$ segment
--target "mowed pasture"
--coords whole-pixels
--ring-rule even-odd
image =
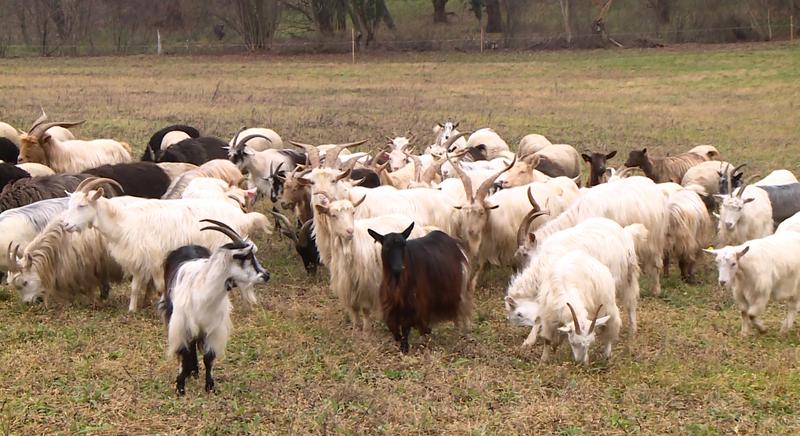
[[[631,339],[625,330],[609,363],[599,358],[587,368],[574,364],[566,343],[551,363],[539,365],[540,345],[525,351],[520,346],[529,331],[508,324],[502,299],[511,270],[493,267],[476,293],[473,332],[463,336],[450,323],[436,326],[431,337],[412,336],[410,355],[402,356],[384,325],[376,323],[372,335],[352,333],[345,312],[328,289],[324,268],[317,278],[308,278],[288,241],[275,236],[258,242],[260,259],[273,275],[268,285],[259,289],[260,306],[247,312],[234,295],[234,330],[225,358],[216,366],[217,394],[203,393],[202,381],[191,379],[184,399],[173,392],[177,363],[164,357],[165,331],[152,306],[128,315],[128,285],[115,287],[108,302],[62,308],[24,305],[13,291],[0,290],[0,432],[18,434],[63,432],[114,433],[442,433],[451,434],[734,433],[793,433],[800,430],[800,385],[798,325],[786,338],[777,334],[786,306],[773,303],[766,316],[768,333],[744,339],[739,336],[740,320],[729,293],[716,286],[716,273],[708,257],[700,271],[704,286],[685,285],[674,266],[659,299],[652,296],[644,280],[637,338]],[[3,60],[0,64],[0,119],[26,129],[42,105],[52,119],[88,119],[76,132],[80,138],[111,137],[131,143],[139,154],[151,133],[172,122],[196,125],[203,133],[228,138],[242,125],[272,127],[285,138],[314,144],[368,139],[375,147],[385,142],[384,136],[413,130],[419,138],[432,138],[431,125],[446,118],[460,120],[462,131],[491,126],[514,146],[522,135],[535,132],[579,148],[620,150],[612,164],[620,165],[630,149],[646,147],[652,155],[676,154],[699,144],[714,144],[731,163],[749,162],[748,172],[765,174],[778,167],[800,172],[800,52],[790,45],[674,49],[670,50],[468,54],[451,53],[372,55],[352,65],[346,56],[292,57],[152,57]]]

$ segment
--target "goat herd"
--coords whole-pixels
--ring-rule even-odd
[[[516,154],[494,130],[483,128],[469,135],[457,132],[458,122],[436,124],[432,143],[419,155],[413,151],[414,136],[392,138],[373,154],[348,150],[367,141],[317,146],[295,142],[287,149],[278,133],[266,128],[241,129],[229,143],[184,125],[169,126],[153,134],[139,163],[132,160],[129,144],[109,139],[77,140],[69,129],[82,122],[49,122],[44,111],[26,133],[0,122],[0,211],[0,245],[7,250],[0,267],[25,302],[68,302],[108,296],[111,284],[131,279],[130,312],[150,301],[153,289],[160,295],[157,307],[167,327],[167,354],[182,360],[175,388],[183,395],[187,376],[199,374],[198,351],[203,355],[207,390],[213,390],[212,361],[224,353],[231,327],[229,290],[238,289],[247,305],[257,301],[253,287],[270,279],[256,257],[257,248],[250,239],[278,230],[292,241],[309,275],[321,264],[330,272],[330,285],[357,330],[370,328],[373,319],[382,317],[404,354],[408,352],[411,327],[426,335],[434,322],[451,321],[466,332],[470,327],[472,296],[486,265],[512,266],[515,272],[506,291],[505,306],[511,323],[532,327],[524,347],[544,340],[543,361],[567,338],[576,361],[588,363],[590,346],[598,339],[608,359],[622,325],[618,304],[626,310],[630,334],[636,333],[640,270],[649,277],[653,295],[661,294],[660,278],[670,259],[677,259],[683,280],[695,282],[694,267],[703,250],[715,254],[720,285],[730,288],[742,317],[742,334],[765,329],[759,317],[772,297],[791,302],[781,332],[788,333],[800,304],[800,265],[791,254],[800,250],[800,184],[791,172],[781,169],[752,184],[712,146],[699,146],[675,157],[651,157],[646,149],[632,151],[621,171],[606,166],[616,153],[579,152],[535,133],[522,138]],[[261,198],[270,200],[274,224],[251,208]],[[581,157],[590,166],[587,187],[580,188]],[[705,249],[713,240],[716,216],[720,249]],[[646,177],[631,174],[637,166]]]

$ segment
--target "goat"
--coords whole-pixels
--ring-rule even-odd
[[[571,146],[567,144],[553,144],[536,152],[535,155],[539,158],[537,163],[531,165],[532,167],[548,176],[553,177],[566,176],[564,177],[575,178],[580,176],[580,163],[581,159],[577,151]]]
[[[17,164],[18,162],[19,150],[18,146],[12,139],[0,136],[0,161],[2,161],[11,164]]]
[[[466,148],[467,141],[460,137],[457,140],[449,141],[451,137],[459,135],[457,128],[459,126],[459,122],[454,122],[447,121],[443,123],[438,123],[433,127],[433,131],[436,136],[434,144],[428,147],[425,151],[426,154],[430,154],[438,156],[442,156],[449,152],[452,152],[458,149]],[[450,143],[446,146],[444,145],[448,142]]]
[[[56,174],[52,169],[44,165],[37,163],[20,163],[15,166],[30,174],[31,177],[38,177],[52,175]]]
[[[272,186],[268,183],[275,175],[282,167],[286,171],[293,171],[297,166],[306,163],[306,154],[294,150],[276,149],[268,149],[257,152],[245,145],[249,139],[257,137],[266,138],[265,136],[255,135],[250,135],[243,138],[229,149],[229,157],[231,162],[235,164],[243,174],[247,172],[251,186],[255,186],[261,194],[273,197]]]
[[[775,233],[787,232],[788,231],[800,232],[800,212],[793,215],[784,221],[776,228]],[[0,214],[0,219],[2,216]]]
[[[141,161],[154,161],[156,156],[161,153],[160,151],[179,141],[174,141],[174,139],[180,137],[180,140],[188,138],[196,138],[200,137],[200,132],[195,128],[191,126],[178,124],[168,126],[154,133],[149,140],[141,159]],[[176,137],[176,132],[179,136]]]
[[[230,186],[224,181],[219,179],[207,177],[199,177],[193,179],[182,193],[181,199],[212,199],[229,203],[237,207],[241,208],[243,212],[252,212],[256,195],[256,189],[247,190],[234,186]]]
[[[276,224],[276,228],[280,228],[281,233],[287,237],[292,241],[299,256],[300,256],[306,271],[309,275],[315,275],[320,262],[319,253],[313,233],[313,219],[309,219],[300,226],[299,229],[295,230],[289,219],[284,215],[274,210],[270,211],[280,225]]]
[[[490,160],[502,156],[504,152],[509,152],[509,147],[505,141],[493,130],[489,128],[483,128],[477,130],[470,135],[465,146],[469,150],[474,160]]]
[[[737,245],[749,240],[761,238],[772,234],[774,229],[772,204],[766,191],[760,187],[750,186],[746,183],[735,190],[729,195],[715,195],[715,198],[722,200],[718,223],[718,238],[720,243],[724,245]]]
[[[10,209],[0,213],[0,246],[5,247],[16,244],[22,250],[40,233],[54,216],[66,209],[68,198],[56,198],[39,201],[18,208]],[[9,271],[8,257],[0,256],[0,272]]]
[[[541,241],[557,232],[573,226],[589,218],[596,217],[607,217],[624,226],[636,223],[642,223],[649,233],[647,239],[636,244],[637,257],[640,264],[651,279],[653,295],[659,295],[661,290],[660,277],[663,266],[663,256],[666,246],[666,236],[668,225],[668,215],[666,205],[666,197],[658,186],[652,180],[642,177],[632,177],[614,182],[598,185],[588,190],[563,213],[538,228],[535,233],[536,240]]]
[[[27,178],[20,179],[4,187],[0,193],[0,211],[2,211],[23,206],[46,199],[63,197],[67,196],[67,191],[73,191],[87,175],[79,175],[57,174],[55,175]]]
[[[694,191],[690,189],[682,189],[670,195],[667,201],[667,208],[669,215],[669,223],[667,233],[667,257],[664,263],[664,272],[668,274],[669,258],[678,258],[681,277],[685,283],[696,283],[693,275],[696,262],[701,255],[701,250],[710,243],[713,233],[713,225],[708,210],[701,197]]]
[[[14,147],[12,148],[18,151],[19,145],[19,138],[18,129],[5,122],[0,122],[0,142],[4,139]],[[8,160],[3,156],[0,160],[8,162]]]
[[[608,153],[601,153],[589,151],[581,154],[582,159],[589,164],[590,170],[589,177],[587,181],[587,186],[592,187],[597,185],[603,183],[603,178],[606,172],[607,166],[607,161],[613,158],[617,153],[616,149]]]
[[[708,145],[698,145],[689,150],[690,153],[694,153],[705,156],[707,160],[715,160],[719,161],[721,157],[720,153],[714,146]]]
[[[87,170],[84,173],[92,176],[111,179],[116,181],[122,186],[123,192],[127,195],[144,198],[161,198],[165,193],[171,182],[170,178],[164,170],[156,164],[152,162],[136,162],[132,163],[125,163],[110,165],[105,165]],[[117,195],[123,194],[120,191]]]
[[[33,162],[47,165],[57,173],[78,173],[87,169],[106,164],[122,163],[131,161],[130,148],[129,144],[109,139],[100,139],[87,141],[81,140],[63,140],[50,134],[48,129],[55,126],[68,127],[78,125],[84,122],[46,122],[40,117],[40,122],[32,127],[27,134],[21,135],[21,143],[19,159],[21,163]],[[46,119],[45,113],[42,117]]]
[[[82,231],[91,226],[99,231],[106,238],[111,255],[132,278],[131,294],[129,308],[131,312],[137,310],[139,297],[143,290],[150,291],[153,287],[163,294],[163,270],[160,263],[169,251],[188,244],[198,244],[214,247],[221,245],[221,238],[217,235],[209,235],[200,231],[197,219],[204,216],[226,221],[243,233],[252,235],[260,231],[269,233],[267,218],[259,213],[243,214],[239,208],[218,200],[168,200],[142,199],[131,205],[120,204],[119,200],[102,198],[104,190],[100,185],[107,183],[120,188],[116,181],[108,179],[88,178],[70,196],[69,207],[63,219],[67,231]],[[254,302],[254,295],[247,293],[246,298],[250,303]],[[148,291],[143,295],[148,298]]]
[[[4,162],[0,162],[0,189],[13,182],[20,179],[28,178],[32,176],[26,171],[14,165]]]
[[[165,277],[165,292],[158,304],[158,309],[167,329],[167,340],[166,355],[180,358],[181,370],[176,380],[176,390],[179,395],[185,395],[185,380],[191,373],[199,373],[197,351],[202,349],[205,372],[205,391],[212,392],[215,388],[212,372],[214,359],[223,357],[232,326],[230,317],[231,307],[228,292],[232,281],[239,287],[251,287],[257,283],[266,283],[271,276],[261,265],[255,255],[257,248],[252,242],[244,239],[228,225],[211,219],[202,219],[212,225],[200,229],[217,231],[229,237],[232,242],[217,248],[209,257],[205,257],[206,252],[200,249],[191,249],[189,254],[186,248],[180,248],[167,254],[164,269],[172,274]],[[197,257],[188,260],[194,253]]]
[[[409,337],[411,328],[415,327],[421,334],[430,334],[432,322],[451,321],[465,330],[469,329],[472,300],[468,287],[469,271],[469,261],[459,241],[440,231],[433,231],[421,238],[409,239],[414,226],[413,222],[402,232],[382,234],[369,227],[368,233],[376,242],[381,244],[382,280],[380,286],[380,297],[384,320],[396,341],[400,343],[400,351],[405,354],[409,352]]]
[[[158,162],[184,162],[193,164],[199,166],[214,159],[227,159],[228,156],[227,145],[223,140],[213,137],[198,137],[185,139],[161,151],[156,160]]]
[[[547,138],[539,134],[529,134],[520,139],[518,146],[517,155],[524,156],[538,152],[543,149],[552,144]]]
[[[720,187],[730,179],[736,188],[740,185],[739,181],[743,173],[736,173],[739,169],[747,164],[743,164],[734,168],[730,163],[720,161],[712,160],[703,162],[688,169],[680,182],[682,186],[687,187],[693,185],[699,186],[703,188],[703,193],[707,195],[712,195],[720,193]]]
[[[743,337],[749,335],[753,326],[762,334],[766,330],[760,318],[771,299],[788,300],[789,310],[786,318],[782,324],[780,332],[784,336],[790,331],[800,306],[800,265],[795,254],[800,250],[800,232],[783,232],[750,241],[740,245],[728,246],[718,249],[703,249],[714,256],[719,274],[718,279],[720,286],[730,289],[742,319],[741,333]]]
[[[257,152],[269,149],[283,149],[284,143],[281,137],[274,130],[266,128],[248,128],[242,127],[234,136],[228,144],[231,148],[240,143]],[[246,140],[239,140],[240,136],[241,138],[250,137]]]
[[[595,328],[601,328],[599,339],[603,346],[606,359],[610,358],[613,342],[617,340],[621,324],[619,312],[615,300],[615,284],[611,272],[604,264],[582,251],[570,251],[552,262],[552,268],[541,282],[537,293],[534,298],[515,298],[507,294],[505,301],[509,321],[514,324],[533,327],[530,335],[525,345],[532,345],[538,335],[546,341],[540,361],[547,362],[551,351],[555,352],[566,334],[571,347],[575,361],[588,364],[589,358],[588,351],[596,336]],[[594,318],[589,318],[589,313],[594,313]],[[602,311],[605,316],[599,317]]]
[[[174,199],[181,198],[184,191],[194,178],[205,177],[215,178],[225,182],[230,186],[244,187],[246,183],[243,175],[236,165],[225,159],[214,159],[192,169],[175,178],[172,183],[163,196],[164,199]]]
[[[97,230],[92,229],[79,233],[71,233],[66,231],[61,219],[62,212],[51,220],[47,226],[26,247],[21,258],[17,256],[18,246],[12,254],[9,246],[9,281],[19,292],[24,302],[32,302],[43,297],[46,305],[53,301],[62,302],[73,302],[79,297],[90,297],[93,290],[100,289],[100,298],[107,299],[111,283],[122,282],[123,272],[120,266],[108,253],[105,240]],[[129,201],[137,201],[133,197],[128,197]]]
[[[680,184],[684,176],[688,169],[705,161],[709,160],[707,156],[695,153],[689,152],[670,157],[657,157],[651,158],[647,152],[647,148],[631,151],[624,167],[637,167],[641,168],[647,177],[658,183],[671,182]]]

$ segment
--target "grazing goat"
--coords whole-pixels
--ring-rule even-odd
[[[715,160],[719,161],[721,157],[720,153],[714,146],[708,145],[698,145],[689,150],[690,153],[694,153],[705,156],[707,160]]]
[[[631,151],[624,167],[637,167],[641,168],[647,177],[658,183],[671,182],[680,184],[685,174],[690,168],[703,162],[708,160],[708,156],[690,152],[671,157],[650,157],[647,152],[647,148]]]
[[[319,253],[313,233],[313,219],[309,219],[296,230],[287,217],[273,209],[272,214],[280,225],[274,226],[280,229],[281,233],[287,237],[292,241],[299,256],[300,256],[306,271],[309,275],[315,275],[320,264],[320,258]]]
[[[653,295],[659,295],[661,290],[660,279],[663,263],[663,256],[666,246],[666,236],[668,225],[668,218],[666,197],[658,186],[652,180],[642,177],[631,177],[611,183],[602,184],[589,189],[568,209],[536,230],[535,237],[537,241],[542,241],[557,232],[573,226],[591,217],[604,217],[614,220],[622,226],[638,223],[643,224],[649,233],[645,241],[640,241],[636,245],[637,258],[644,271],[651,278]]]
[[[670,195],[667,201],[667,207],[669,215],[669,223],[667,233],[667,257],[664,263],[665,275],[668,271],[670,258],[677,258],[683,281],[687,283],[697,283],[694,278],[694,268],[703,248],[708,246],[713,236],[713,224],[707,208],[702,199],[696,192],[690,189],[682,189]]]
[[[440,231],[433,231],[421,238],[409,239],[414,226],[413,222],[404,231],[395,233],[382,234],[370,228],[369,235],[381,245],[381,257],[383,276],[380,286],[380,295],[383,317],[395,340],[399,342],[401,353],[408,353],[410,331],[413,326],[422,334],[430,334],[433,322],[452,321],[464,330],[469,329],[472,300],[468,287],[469,275],[469,264],[468,259],[459,241]]]
[[[16,245],[22,250],[41,232],[52,218],[67,208],[68,198],[57,198],[39,201],[22,207],[6,210],[0,214],[0,246],[5,247]],[[9,271],[8,257],[0,256],[0,272]]]
[[[739,187],[739,181],[743,173],[736,173],[739,169],[747,164],[743,164],[737,167],[733,167],[730,163],[720,161],[712,160],[703,162],[688,169],[681,181],[681,185],[685,187],[695,185],[703,188],[703,194],[708,195],[712,195],[720,193],[720,186],[730,180],[734,183],[735,187]]]
[[[2,161],[11,164],[17,164],[18,162],[19,151],[18,147],[15,142],[8,138],[0,136],[0,161]]]
[[[242,239],[237,232],[227,225],[219,221],[203,219],[213,225],[200,229],[217,231],[229,237],[233,241],[218,248],[207,258],[203,250],[195,248],[191,249],[198,257],[188,260],[185,246],[172,252],[166,257],[164,270],[170,272],[165,285],[166,290],[158,304],[158,309],[167,329],[167,340],[166,355],[180,358],[181,370],[176,380],[176,390],[179,395],[185,395],[185,381],[190,374],[200,372],[196,352],[202,350],[205,372],[205,391],[214,392],[215,385],[212,374],[213,360],[223,357],[232,326],[230,317],[231,307],[228,292],[232,284],[246,289],[258,283],[266,283],[271,276],[261,265],[255,255],[257,248],[251,241]]]
[[[284,143],[281,137],[274,130],[266,128],[247,128],[243,127],[237,132],[231,140],[228,145],[232,147],[237,144],[242,143],[252,150],[257,152],[272,148],[273,149],[283,149]],[[241,138],[250,137],[246,140],[239,140],[240,136]]]
[[[545,340],[541,361],[546,363],[551,352],[555,352],[565,336],[568,338],[575,361],[588,365],[589,357],[589,348],[598,336],[604,348],[604,354],[607,360],[611,355],[613,342],[617,341],[621,324],[619,312],[615,300],[615,283],[611,273],[605,265],[585,252],[579,250],[566,253],[552,262],[552,268],[541,281],[535,297],[517,298],[507,294],[505,301],[509,321],[516,325],[532,327],[532,331],[523,346],[531,346],[539,335]],[[599,327],[599,335],[594,330]]]
[[[587,182],[587,187],[592,187],[604,182],[603,179],[606,173],[607,167],[607,161],[613,158],[617,154],[616,150],[606,153],[601,153],[589,151],[588,153],[582,153],[581,156],[584,161],[589,164],[590,168],[589,178]]]
[[[157,157],[157,162],[184,162],[193,164],[199,166],[213,159],[227,159],[228,156],[227,145],[223,140],[213,137],[198,137],[185,139],[161,151]]]
[[[538,152],[552,144],[547,138],[539,134],[529,134],[520,139],[518,146],[517,155],[524,156]]]
[[[131,162],[130,148],[128,144],[110,139],[84,140],[63,140],[50,134],[48,129],[55,126],[68,127],[77,125],[84,122],[46,122],[40,117],[28,133],[21,135],[21,144],[19,162],[26,163],[30,162],[39,163],[50,167],[57,173],[78,173],[87,169],[97,167],[101,165],[127,162]],[[46,119],[46,114],[42,117]]]
[[[800,249],[800,233],[792,232],[782,232],[762,238],[748,241],[744,244],[716,249],[703,250],[714,255],[719,273],[719,285],[731,290],[742,319],[741,336],[748,336],[753,326],[762,333],[766,330],[759,316],[764,312],[770,300],[788,301],[789,312],[781,327],[781,334],[786,335],[791,329],[800,306],[800,265],[796,255]]]
[[[46,199],[65,197],[67,193],[72,191],[88,176],[82,175],[55,174],[55,175],[27,178],[20,179],[4,187],[0,193],[0,211],[2,211],[23,206]]]
[[[718,238],[720,243],[724,245],[737,245],[749,240],[761,238],[772,234],[774,229],[772,205],[766,191],[755,186],[750,186],[746,184],[736,189],[729,195],[715,195],[715,197],[722,200],[718,223]]]
[[[181,198],[186,199],[213,199],[231,204],[242,209],[243,212],[252,212],[256,194],[255,188],[251,190],[247,190],[234,186],[230,186],[224,181],[219,179],[207,177],[199,177],[193,179],[182,193]]]
[[[161,198],[165,193],[171,182],[170,178],[166,172],[156,164],[152,162],[136,162],[132,163],[125,163],[110,165],[105,165],[87,170],[83,173],[96,177],[112,179],[119,183],[122,187],[123,191],[126,195],[144,198]],[[117,195],[122,195],[120,191]]]
[[[787,170],[775,170],[762,179],[755,182],[754,185],[759,186],[767,186],[789,184],[794,183],[798,183],[798,180],[793,173]]]
[[[120,200],[101,198],[104,191],[101,185],[108,183],[115,186],[115,181],[108,179],[89,178],[82,182],[70,196],[69,207],[63,219],[67,231],[82,231],[90,226],[97,229],[107,240],[110,253],[122,266],[124,271],[132,276],[131,294],[129,311],[137,310],[140,293],[146,297],[153,286],[158,292],[163,293],[163,269],[160,262],[168,252],[184,245],[195,244],[216,247],[223,243],[221,236],[200,231],[198,220],[203,217],[211,217],[228,222],[242,233],[252,235],[261,231],[269,234],[268,221],[264,215],[257,213],[243,214],[239,208],[218,200],[168,200],[142,199],[131,205],[120,204]],[[250,294],[245,296],[252,304],[255,295]]]
[[[61,219],[63,212],[58,216],[54,217],[43,231],[27,245],[20,259],[17,255],[18,245],[12,254],[9,246],[9,281],[19,292],[24,302],[33,302],[42,297],[47,306],[54,301],[63,303],[72,302],[81,297],[91,299],[93,291],[99,289],[101,298],[107,298],[111,283],[122,282],[123,272],[120,265],[108,254],[106,241],[97,230],[92,229],[79,233],[71,233],[66,231]],[[126,197],[132,202],[137,200],[131,197]]]
[[[170,125],[154,133],[149,140],[141,159],[143,161],[155,161],[155,157],[159,154],[161,150],[166,148],[175,143],[187,138],[198,138],[201,134],[196,128],[186,125]],[[175,138],[181,138],[177,141],[174,141]]]
[[[4,162],[0,162],[0,189],[13,182],[20,179],[32,177],[30,173],[14,165]]]

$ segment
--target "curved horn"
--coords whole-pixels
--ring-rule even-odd
[[[441,167],[447,159],[445,158],[440,158],[435,160],[432,164],[425,169],[421,176],[420,181],[424,183],[431,184],[435,179],[437,174],[441,172]]]
[[[476,193],[476,199],[479,201],[484,201],[486,196],[488,195],[489,190],[499,176],[510,169],[515,165],[516,161],[516,155],[509,165],[503,169],[487,179],[481,184]]]
[[[733,169],[731,172],[732,174],[737,172],[740,169],[748,165],[748,163],[746,162],[744,163],[742,163],[742,164],[735,167]]]
[[[43,123],[38,125],[31,129],[29,135],[34,137],[40,141],[42,136],[49,128],[57,126],[65,128],[68,128],[82,124],[86,121],[84,120],[74,122],[55,122]]]
[[[15,272],[19,271],[19,266],[17,258],[18,253],[19,249],[19,245],[16,246],[12,252],[13,241],[10,241],[7,250],[8,267],[10,272]]]
[[[413,161],[415,167],[414,170],[414,179],[416,182],[420,182],[420,178],[422,170],[422,163],[418,156],[414,155],[407,154],[407,157]]]
[[[271,143],[272,142],[269,138],[264,135],[260,134],[253,134],[245,137],[240,140],[236,145],[237,148],[245,146],[248,141],[255,138],[262,138],[266,140]]]
[[[740,198],[741,198],[746,187],[755,179],[759,178],[761,174],[756,174],[751,176],[747,179],[745,181],[741,186],[736,196]]]
[[[475,198],[474,193],[472,189],[472,184],[471,180],[458,163],[448,158],[448,160],[453,167],[457,174],[461,180],[463,185],[468,203],[473,203]],[[446,157],[448,153],[445,151]]]
[[[311,168],[319,168],[321,160],[319,150],[316,146],[308,144],[293,141],[289,141],[292,145],[303,148],[305,151]]]
[[[334,183],[338,182],[349,177],[352,171],[352,169],[348,168],[342,172],[334,179]]]
[[[336,168],[339,162],[338,157],[343,149],[358,146],[363,144],[367,142],[367,140],[358,141],[349,143],[338,144],[327,152],[325,157],[326,167],[331,168]]]
[[[443,145],[443,148],[447,151],[449,151],[451,146],[460,138],[470,133],[471,132],[461,132],[456,135],[451,136]]]
[[[311,234],[310,228],[313,224],[313,217],[304,223],[298,231],[298,245],[303,246],[308,246],[309,241],[309,237]]]
[[[41,111],[41,115],[33,122],[30,128],[28,133],[30,134],[35,128],[47,120],[48,117],[43,108],[44,107],[40,107]]]
[[[284,164],[286,162],[281,161],[273,171],[271,167],[271,175],[275,176],[279,172],[281,168]],[[269,165],[272,166],[272,163]]]
[[[238,145],[239,143],[238,139],[240,135],[243,131],[247,129],[246,126],[241,126],[237,132],[235,134],[232,143],[233,147],[234,146]]]
[[[357,207],[365,201],[367,194],[364,194],[361,199],[354,203],[353,202],[353,207],[355,208]]]
[[[542,210],[533,197],[530,186],[527,191],[528,199],[533,208],[524,218],[517,232],[517,246],[519,247],[523,246],[526,237],[529,232],[530,225],[537,217],[550,214],[548,210]]]
[[[280,223],[281,233],[288,237],[296,244],[298,243],[298,235],[295,234],[292,229],[292,225],[289,219],[284,215],[274,210],[269,211]]]
[[[571,313],[575,329],[575,333],[580,334],[581,334],[580,326],[577,317],[576,313],[574,309],[570,303],[566,303]]]
[[[77,189],[76,187],[76,192],[79,191],[86,193],[92,190],[96,189],[102,185],[107,184],[112,186],[118,189],[120,193],[124,193],[123,187],[115,180],[108,178],[89,177],[80,183]]]
[[[595,327],[596,322],[601,309],[602,309],[603,305],[601,305],[603,304],[599,305],[596,311],[593,319],[588,330],[588,332],[590,335],[593,331]]]
[[[201,219],[200,222],[207,222],[215,225],[201,228],[201,231],[208,230],[214,230],[222,233],[228,236],[234,243],[241,244],[245,244],[245,243],[237,232],[230,227],[226,224],[212,219]]]

